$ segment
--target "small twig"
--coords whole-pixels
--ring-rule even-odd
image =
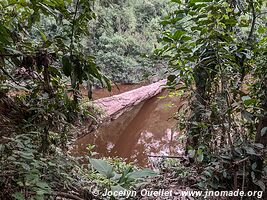
[[[16,84],[19,86],[22,86],[7,72],[1,65],[0,67],[1,71],[7,76]]]
[[[245,189],[245,185],[246,173],[246,163],[244,163],[243,166],[243,173],[242,186],[242,191],[246,190]],[[241,200],[243,199],[243,196],[241,196]]]
[[[258,17],[261,15],[267,14],[267,11],[263,11],[265,12],[259,13],[255,16]]]
[[[237,165],[246,161],[250,158],[248,157],[246,157],[242,159],[233,163],[236,165]]]
[[[256,12],[255,10],[253,1],[250,1],[251,6],[252,10],[252,22],[250,31],[248,37],[247,41],[249,46],[252,47],[252,43],[251,45],[253,39],[253,35],[255,27],[257,15],[256,16]]]
[[[172,156],[158,155],[148,155],[148,157],[152,157],[161,158],[170,158],[183,159],[186,157],[182,156]]]

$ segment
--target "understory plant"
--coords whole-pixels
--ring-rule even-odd
[[[111,161],[100,159],[96,159],[90,158],[90,164],[91,164],[93,169],[94,169],[101,175],[102,179],[103,180],[98,182],[101,183],[98,188],[95,188],[96,190],[99,194],[104,194],[105,190],[114,192],[115,191],[120,191],[122,192],[126,190],[130,190],[135,191],[139,187],[146,182],[145,178],[152,177],[157,175],[157,173],[152,170],[147,168],[145,169],[139,169],[135,166],[131,164],[127,164],[121,159],[112,159]],[[111,198],[116,199],[114,195],[113,197]]]
[[[266,37],[266,2],[259,0],[191,0],[187,1],[181,0],[173,0],[174,11],[169,14],[162,22],[165,28],[162,38],[166,45],[158,53],[168,60],[173,73],[168,78],[169,87],[178,86],[188,97],[188,101],[180,111],[184,112],[180,127],[187,136],[186,153],[191,163],[201,168],[202,174],[197,186],[204,189],[258,190],[265,191],[266,163],[266,147],[267,143],[266,128]]]
[[[91,8],[94,1],[81,0],[73,1],[52,1],[5,0],[0,2],[0,13],[1,18],[0,27],[0,119],[1,133],[0,144],[1,148],[0,165],[1,170],[0,181],[1,188],[0,199],[44,199],[65,198],[70,199],[93,198],[88,189],[91,182],[88,176],[88,169],[80,166],[80,161],[69,155],[68,146],[71,136],[69,130],[78,122],[92,117],[88,111],[82,108],[80,102],[81,96],[78,85],[87,81],[89,86],[93,80],[97,80],[101,83],[110,86],[109,80],[102,74],[94,62],[94,58],[86,53],[82,38],[89,35],[88,21],[95,17]]]
[[[64,198],[71,199],[92,198],[92,193],[90,193],[88,189],[92,185],[88,178],[88,170],[79,164],[79,160],[65,153],[62,149],[55,146],[49,149],[54,153],[44,154],[39,153],[39,146],[37,142],[39,136],[37,132],[31,132],[27,134],[19,134],[10,138],[5,138],[8,142],[0,145],[0,149],[1,159],[0,158],[1,174],[0,182],[1,188],[1,194],[0,192],[1,199],[15,199],[19,200],[34,199],[45,199]]]

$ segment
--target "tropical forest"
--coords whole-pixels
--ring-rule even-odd
[[[198,200],[254,200],[258,199],[267,200],[267,13],[267,0],[0,0],[0,200]]]

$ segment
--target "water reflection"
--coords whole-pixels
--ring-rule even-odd
[[[176,138],[180,135],[175,129],[177,121],[172,118],[173,113],[177,110],[176,106],[180,104],[180,100],[177,98],[170,98],[158,99],[159,96],[165,95],[166,92],[154,97],[140,104],[130,111],[125,113],[115,120],[108,124],[104,124],[95,132],[93,134],[89,134],[79,139],[76,143],[77,147],[76,150],[78,154],[85,154],[87,144],[93,144],[96,146],[95,151],[99,153],[100,156],[110,156],[112,157],[117,156],[125,158],[129,161],[134,161],[143,166],[148,165],[148,159],[149,155],[178,155],[182,153],[181,149],[181,145]],[[170,108],[169,104],[175,105]]]

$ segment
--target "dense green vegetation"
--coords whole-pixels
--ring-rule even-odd
[[[105,1],[96,1],[94,9],[98,19],[91,24],[92,34],[88,43],[89,52],[96,57],[96,62],[105,74],[110,74],[110,79],[116,82],[131,83],[135,83],[145,79],[152,75],[159,76],[163,74],[166,70],[166,65],[153,55],[153,51],[161,46],[158,42],[160,34],[160,20],[167,12],[167,1],[163,0],[144,0],[132,1],[116,1],[112,4]]]
[[[181,87],[188,96],[188,104],[184,111],[177,113],[185,119],[180,121],[180,126],[187,136],[186,150],[191,162],[195,162],[202,167],[202,175],[198,187],[205,189],[215,189],[222,188],[232,190],[243,189],[241,190],[258,189],[265,190],[264,177],[266,173],[266,147],[267,143],[266,126],[266,91],[266,46],[267,33],[266,20],[266,2],[260,0],[250,1],[196,0],[183,2],[179,0],[175,1],[178,8],[168,16],[163,22],[166,28],[163,34],[163,40],[167,43],[160,53],[168,59],[170,66],[174,69],[173,74],[169,76],[169,86],[181,84]]]
[[[88,84],[88,98],[92,97],[92,85],[100,85],[110,90],[112,82],[121,83],[135,83],[153,76],[161,80],[169,70],[168,85],[170,89],[180,91],[172,94],[184,95],[187,100],[176,114],[180,129],[186,136],[186,154],[183,161],[169,160],[155,180],[170,179],[177,182],[179,177],[187,181],[190,188],[205,190],[245,190],[265,191],[267,173],[266,160],[267,132],[267,74],[266,61],[267,39],[266,16],[267,4],[262,0],[110,0],[0,0],[0,170],[0,199],[53,199],[57,198],[74,199],[102,199],[101,193],[106,189],[114,191],[129,189],[136,190],[150,177],[158,175],[149,169],[141,169],[120,159],[93,159],[93,146],[88,145],[88,155],[82,158],[71,155],[70,148],[75,137],[72,131],[79,124],[90,123],[98,120],[98,114],[91,111],[88,101],[81,101],[80,84]],[[169,182],[159,182],[166,186]]]
[[[0,148],[1,158],[0,199],[50,199],[56,197],[61,197],[69,199],[90,198],[95,195],[88,189],[95,184],[101,184],[109,188],[122,186],[126,188],[132,186],[137,179],[154,174],[149,170],[137,172],[134,167],[118,162],[113,164],[115,170],[117,164],[120,170],[104,172],[101,167],[109,167],[110,165],[104,161],[94,160],[92,164],[101,174],[96,173],[91,166],[87,157],[87,165],[81,167],[77,159],[69,155],[68,145],[72,136],[69,131],[73,125],[81,122],[85,119],[94,120],[92,113],[88,113],[88,107],[80,102],[81,97],[79,90],[80,84],[86,83],[90,86],[95,81],[110,89],[110,80],[100,72],[99,68],[95,63],[95,58],[89,53],[87,43],[90,39],[90,20],[96,19],[96,15],[92,10],[94,2],[85,0],[69,1],[60,0],[34,1],[21,0],[17,1],[8,0],[0,2],[1,19],[0,24],[0,99],[1,143]],[[99,182],[93,183],[96,175]],[[15,93],[19,93],[15,98],[11,98]]]

